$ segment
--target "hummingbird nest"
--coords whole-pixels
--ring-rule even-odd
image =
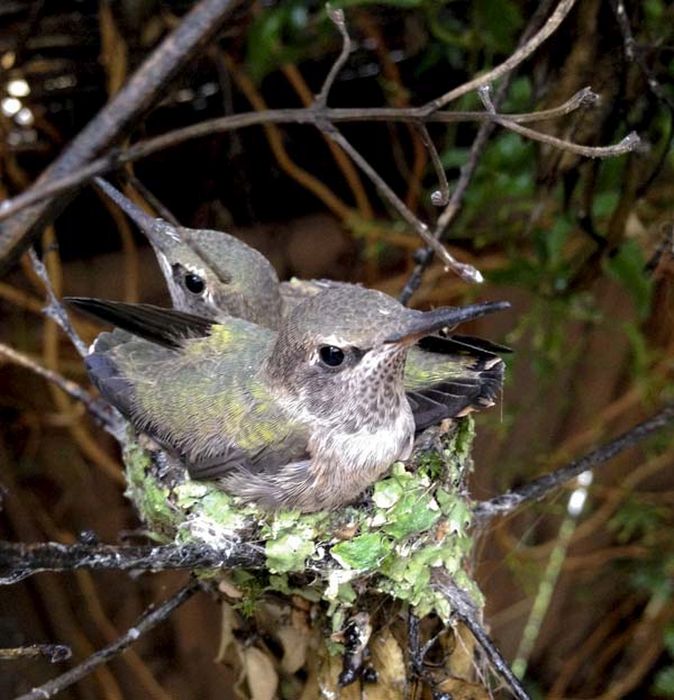
[[[483,597],[465,570],[465,561],[471,550],[471,504],[464,486],[473,462],[470,456],[474,430],[472,417],[452,421],[442,429],[427,431],[408,463],[395,462],[388,475],[367,491],[356,504],[335,511],[303,514],[296,511],[267,512],[219,490],[214,483],[190,481],[183,469],[170,464],[162,451],[144,448],[137,440],[128,440],[124,455],[128,484],[127,493],[153,537],[163,543],[203,545],[223,551],[235,551],[242,543],[258,546],[265,562],[264,569],[228,571],[228,579],[240,594],[243,606],[253,604],[265,591],[297,595],[314,602],[325,601],[333,632],[340,630],[349,614],[364,594],[379,593],[407,603],[418,617],[434,612],[447,622],[452,611],[446,598],[431,586],[431,574],[434,567],[442,567],[480,608]]]

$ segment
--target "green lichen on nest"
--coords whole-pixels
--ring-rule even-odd
[[[440,440],[441,448],[417,454],[408,464],[394,463],[388,476],[375,484],[369,497],[361,504],[330,513],[302,514],[286,510],[271,514],[250,505],[244,505],[210,483],[167,479],[151,454],[130,439],[124,453],[128,484],[127,493],[155,538],[163,542],[202,543],[214,547],[228,547],[240,541],[255,542],[265,549],[268,574],[263,588],[329,601],[334,626],[362,590],[386,593],[410,604],[420,617],[432,611],[447,619],[450,613],[446,600],[431,588],[431,568],[441,566],[481,605],[481,594],[462,566],[473,545],[468,532],[471,521],[470,503],[460,488],[471,465],[470,453],[474,432],[472,418],[461,420]],[[242,590],[261,587],[258,571],[240,581]],[[304,579],[302,585],[296,585],[298,578]]]

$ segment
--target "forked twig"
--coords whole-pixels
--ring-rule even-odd
[[[483,282],[482,274],[471,265],[460,262],[453,257],[439,241],[430,234],[427,226],[416,217],[375,170],[338,130],[331,123],[318,124],[320,129],[330,138],[344,149],[363,172],[368,176],[382,196],[390,203],[399,214],[440,258],[444,264],[465,280],[471,282]]]
[[[44,285],[48,300],[48,305],[44,308],[44,313],[58,324],[67,336],[83,359],[88,355],[88,349],[86,345],[82,340],[73,326],[67,313],[54,291],[46,267],[32,248],[29,253],[32,266]]]

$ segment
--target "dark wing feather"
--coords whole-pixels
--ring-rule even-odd
[[[169,348],[179,348],[185,338],[196,338],[208,336],[215,322],[186,312],[144,304],[135,304],[80,297],[65,297],[66,301],[76,308],[91,316],[114,325],[135,335]]]
[[[445,337],[438,335],[432,335],[422,338],[418,343],[418,347],[425,351],[442,354],[456,354],[473,355],[477,358],[482,359],[496,358],[501,354],[512,353],[511,349],[484,339],[470,336],[453,335]]]
[[[468,375],[430,385],[429,387],[406,392],[414,417],[416,430],[420,431],[445,419],[461,416],[472,410],[479,410],[493,404],[501,392],[505,365],[500,360],[494,364],[492,360],[478,365]]]

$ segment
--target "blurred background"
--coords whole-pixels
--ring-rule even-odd
[[[627,30],[616,21],[618,2],[581,0],[557,32],[515,72],[500,112],[526,112],[555,107],[589,84],[601,97],[599,105],[533,126],[546,133],[591,146],[614,144],[635,129],[647,147],[626,156],[590,161],[498,129],[492,134],[446,241],[451,253],[482,270],[487,283],[475,288],[432,263],[411,303],[419,307],[509,298],[514,310],[468,329],[514,348],[500,406],[478,416],[472,494],[484,499],[561,465],[651,414],[672,395],[674,360],[673,150],[674,6],[661,0],[624,2]],[[674,441],[668,431],[597,470],[581,509],[569,508],[570,489],[489,526],[475,551],[475,574],[487,601],[485,620],[507,658],[527,665],[526,684],[534,698],[674,698],[674,517]],[[269,126],[206,136],[125,167],[185,225],[233,232],[268,256],[282,277],[324,277],[360,282],[398,296],[413,269],[420,241],[385,205],[369,182],[311,126]],[[83,127],[188,10],[189,0],[7,0],[0,4],[0,197],[8,198],[24,190]],[[3,493],[0,533],[6,540],[72,542],[85,530],[110,543],[133,536],[141,526],[127,501],[117,447],[70,399],[35,375],[0,358],[0,477]],[[330,95],[331,107],[418,106],[509,57],[539,4],[522,0],[343,0],[354,48]],[[209,118],[252,110],[302,106],[317,92],[340,49],[340,39],[320,2],[261,0],[240,5],[216,40],[166,87],[161,101],[135,128],[131,143]],[[145,607],[176,589],[185,574],[78,573],[36,576],[0,591],[0,648],[45,641],[69,643],[78,661],[126,630]],[[153,253],[127,220],[91,187],[84,187],[44,234],[40,247],[57,293],[169,304]],[[61,695],[65,698],[234,698],[229,671],[216,662],[221,624],[217,604],[202,594],[125,654]],[[0,281],[0,341],[89,388],[81,362],[57,326],[42,316],[44,289],[25,259]],[[419,133],[404,124],[358,123],[339,127],[421,220],[433,223],[439,214],[429,197],[438,184]],[[467,162],[478,124],[430,124],[429,129],[452,187]],[[0,663],[0,697],[10,698],[50,678],[65,667],[27,660]],[[550,607],[530,613],[542,586],[553,587]],[[482,109],[476,94],[453,102],[451,109]],[[77,317],[77,328],[89,342],[97,326]]]

